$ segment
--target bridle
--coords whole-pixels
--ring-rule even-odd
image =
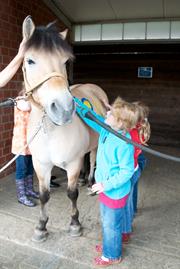
[[[54,77],[58,77],[65,81],[66,81],[66,85],[67,84],[67,80],[65,76],[57,72],[52,72],[48,74],[46,74],[42,80],[39,81],[34,85],[32,87],[28,81],[25,66],[24,68],[24,63],[22,67],[22,68],[24,80],[25,88],[26,93],[25,91],[26,98],[27,96],[29,100],[30,98],[32,102],[42,110],[42,106],[36,101],[34,99],[32,95],[33,95],[34,90],[38,89],[42,84]]]

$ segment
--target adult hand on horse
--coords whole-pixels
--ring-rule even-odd
[[[97,183],[93,185],[92,186],[92,192],[98,194],[104,191],[104,188],[102,183]]]
[[[17,54],[20,58],[24,58],[24,56],[26,49],[26,45],[27,39],[24,37],[19,46],[18,53]]]

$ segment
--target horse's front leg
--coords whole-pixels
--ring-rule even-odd
[[[78,188],[78,180],[82,163],[83,160],[81,159],[79,160],[69,164],[66,170],[67,170],[68,183],[67,194],[72,203],[72,210],[70,228],[70,235],[75,237],[76,236],[80,236],[82,233],[81,225],[79,221],[79,212],[77,208],[77,201],[79,193]]]
[[[39,181],[40,201],[40,214],[39,221],[36,227],[35,228],[34,234],[32,238],[32,241],[38,242],[42,242],[45,240],[46,240],[48,233],[46,227],[47,221],[48,223],[47,207],[47,203],[50,197],[50,179],[52,167],[53,167],[52,164],[44,164],[40,163],[36,160],[33,160],[34,169],[35,169]]]

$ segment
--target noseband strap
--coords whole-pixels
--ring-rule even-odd
[[[26,70],[23,68],[22,67],[24,77],[24,81],[26,90],[26,95],[28,96],[32,95],[33,91],[43,84],[43,83],[47,81],[53,77],[58,77],[64,79],[62,80],[66,80],[65,77],[61,74],[57,72],[53,72],[49,74],[45,75],[45,77],[33,86],[30,86],[28,82],[26,74]]]

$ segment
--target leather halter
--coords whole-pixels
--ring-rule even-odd
[[[31,98],[31,99],[36,105],[37,106],[41,108],[42,110],[42,106],[33,99],[32,95],[34,90],[35,90],[39,87],[45,82],[49,80],[54,77],[58,77],[64,79],[62,80],[66,81],[66,78],[61,74],[57,72],[53,72],[49,74],[45,75],[45,77],[34,85],[32,87],[29,83],[27,79],[26,71],[24,67],[24,65],[22,68],[24,80],[25,88],[26,92],[25,95],[30,98]]]

